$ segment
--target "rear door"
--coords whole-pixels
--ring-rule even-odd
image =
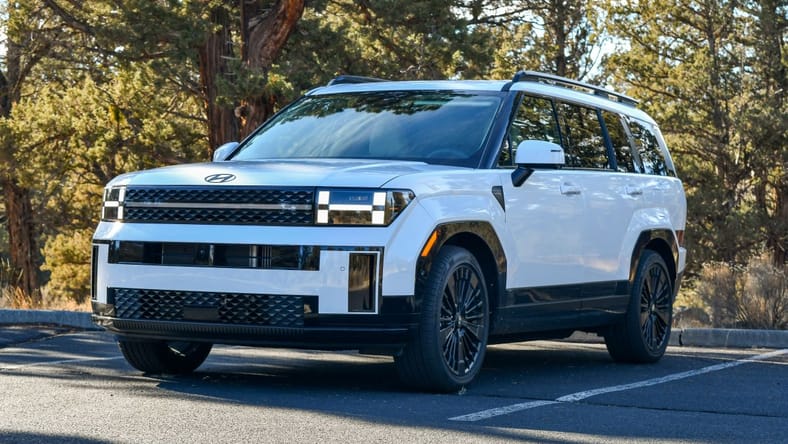
[[[576,221],[576,229],[583,233],[581,252],[584,277],[581,308],[584,313],[603,315],[607,312],[619,312],[626,308],[626,285],[621,284],[620,254],[624,240],[623,235],[626,231],[639,200],[637,191],[630,195],[628,175],[619,172],[614,149],[608,142],[610,135],[605,125],[602,111],[591,107],[570,103],[557,103],[557,108],[563,146],[566,154],[565,179],[577,186],[583,193],[586,205],[582,217]],[[618,126],[610,129],[622,133],[623,129],[620,119]]]

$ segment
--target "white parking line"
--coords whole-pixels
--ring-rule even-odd
[[[116,357],[106,357],[84,358],[67,359],[54,361],[45,361],[26,364],[12,365],[13,366],[4,367],[0,365],[0,372],[16,370],[24,368],[42,366],[58,365],[62,364],[97,361],[104,361],[122,359],[121,355]]]
[[[559,397],[551,401],[545,400],[520,403],[449,418],[452,421],[460,421],[473,422],[534,408],[561,403],[574,403],[598,395],[629,390],[656,385],[735,367],[743,364],[760,361],[783,355],[788,353],[788,349],[783,349],[742,359],[710,366],[702,368],[627,384],[605,387],[571,394]]]

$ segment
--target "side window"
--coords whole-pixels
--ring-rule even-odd
[[[560,103],[558,109],[563,148],[566,156],[566,167],[605,169],[609,166],[606,148],[602,134],[602,130],[596,110],[572,104]]]
[[[616,158],[617,170],[621,172],[639,172],[635,167],[628,137],[624,127],[620,116],[612,112],[602,111],[603,118]]]
[[[558,129],[554,117],[552,101],[549,99],[530,96],[524,96],[518,108],[511,125],[498,162],[500,166],[512,165],[517,147],[523,140],[541,140],[559,143]]]
[[[651,129],[635,120],[630,119],[628,123],[637,152],[642,164],[643,172],[647,174],[666,176],[675,176],[675,174],[669,166],[667,162],[657,139],[654,133]]]

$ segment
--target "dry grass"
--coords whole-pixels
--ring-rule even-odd
[[[707,309],[713,327],[765,329],[788,329],[788,265],[780,268],[772,266],[764,256],[752,259],[746,266],[738,266],[719,263],[706,264],[703,269],[696,294]]]
[[[4,288],[0,289],[0,308],[21,309],[56,310],[68,311],[91,312],[91,305],[88,298],[83,302],[78,302],[72,299],[50,297],[45,287],[42,291],[42,297],[40,302],[36,302],[31,296],[27,294],[19,287],[7,286]]]

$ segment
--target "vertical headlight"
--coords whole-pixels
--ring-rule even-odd
[[[320,225],[360,225],[383,226],[389,225],[415,197],[412,191],[406,190],[323,189],[317,191],[317,200],[316,223]]]
[[[104,189],[104,195],[101,219],[105,221],[122,221],[124,217],[124,203],[126,192],[126,187],[109,187]]]

